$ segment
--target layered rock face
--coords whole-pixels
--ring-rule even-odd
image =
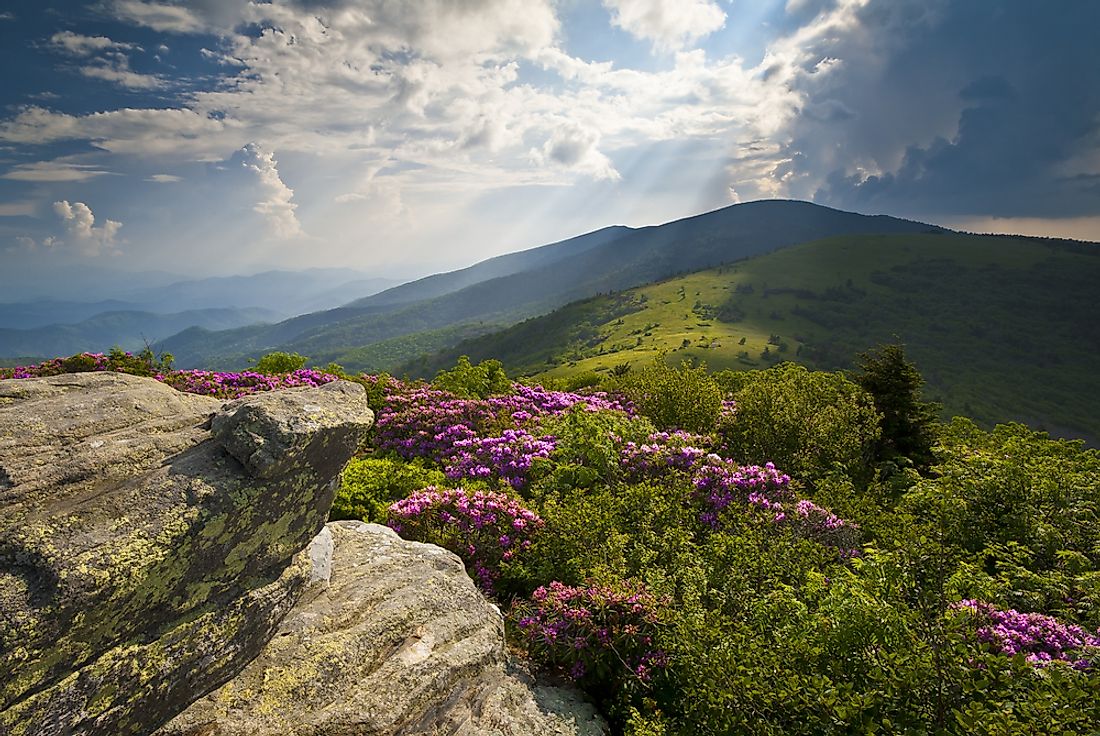
[[[537,686],[506,666],[502,618],[499,611],[478,592],[456,556],[438,547],[405,541],[388,528],[359,522],[332,522],[305,553],[317,583],[283,621],[271,643],[234,680],[199,701],[161,730],[156,736],[329,736],[357,734],[379,736],[422,734],[525,736],[605,733],[605,726],[592,707],[565,690]]]
[[[298,554],[323,528],[339,474],[373,422],[362,387],[346,382],[256,395],[230,403],[181,393],[156,381],[112,373],[92,373],[0,382],[0,735],[148,734],[198,698],[239,672],[261,649],[309,585],[313,573],[308,555]]]

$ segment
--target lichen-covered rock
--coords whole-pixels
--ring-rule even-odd
[[[314,587],[285,619],[262,653],[233,680],[197,702],[162,729],[156,736],[329,736],[359,734],[377,736],[425,734],[517,736],[603,734],[606,728],[594,709],[568,691],[541,687],[506,667],[503,622],[499,611],[476,590],[458,557],[438,547],[403,540],[386,527],[347,521],[328,524],[334,545],[311,546],[312,566],[330,569],[328,582]],[[331,559],[322,552],[331,548]]]
[[[240,670],[263,646],[315,575],[308,557],[297,555],[324,525],[339,474],[373,420],[362,388],[345,382],[250,396],[232,403],[181,393],[154,380],[112,373],[90,373],[0,382],[0,647],[0,735],[146,734]],[[309,414],[303,422],[290,417],[296,406]],[[209,430],[212,423],[224,428],[221,441]],[[279,448],[271,462],[263,457],[264,448]]]

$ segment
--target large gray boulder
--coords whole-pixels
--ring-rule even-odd
[[[346,382],[255,395],[229,403],[179,392],[153,380],[112,373],[91,373],[0,382],[0,735],[147,734],[235,674],[259,652],[311,582],[310,557],[298,554],[324,525],[341,471],[373,421],[362,386]]]
[[[319,582],[283,620],[275,637],[235,679],[197,702],[159,731],[156,736],[381,736],[423,734],[518,736],[595,736],[606,731],[594,709],[567,690],[538,686],[506,664],[502,614],[476,590],[457,556],[438,547],[405,541],[386,527],[347,521],[330,523],[304,555]]]

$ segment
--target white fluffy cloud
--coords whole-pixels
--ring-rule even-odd
[[[116,238],[122,226],[121,222],[105,219],[102,225],[96,227],[96,219],[90,207],[82,202],[71,203],[66,200],[54,202],[53,207],[55,213],[63,222],[69,237],[75,241],[75,245],[87,256],[96,256],[104,253],[115,254],[119,252]]]
[[[727,16],[713,0],[603,0],[603,4],[611,13],[612,23],[639,39],[651,41],[657,48],[667,50],[681,48],[722,28]]]
[[[295,213],[298,205],[292,201],[294,193],[283,181],[279,173],[273,151],[267,150],[260,144],[250,142],[242,151],[245,156],[243,166],[257,175],[260,189],[265,197],[254,205],[254,210],[264,216],[273,235],[279,238],[286,239],[305,235]]]

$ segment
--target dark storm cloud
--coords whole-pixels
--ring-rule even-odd
[[[1062,217],[1100,214],[1096,177],[1100,163],[1100,43],[1096,42],[1100,19],[1100,2],[1085,0],[1046,3],[1018,0],[942,4],[879,0],[861,11],[861,31],[828,52],[842,60],[840,68],[810,89],[809,101],[793,128],[790,149],[794,169],[816,200],[842,207],[923,215],[970,215]]]

